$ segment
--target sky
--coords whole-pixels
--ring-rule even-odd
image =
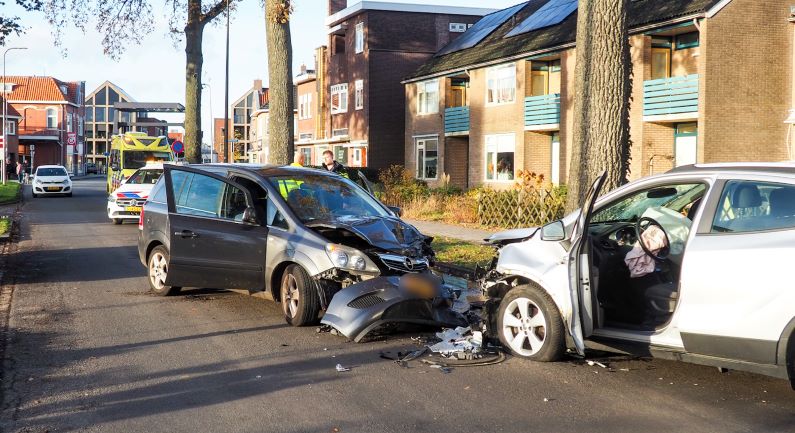
[[[54,46],[53,30],[40,12],[26,12],[12,2],[6,2],[8,16],[20,16],[28,31],[20,36],[10,35],[5,47],[27,47],[26,51],[11,51],[7,53],[5,66],[7,75],[48,75],[66,81],[85,81],[87,95],[108,79],[119,86],[138,102],[184,102],[184,74],[185,66],[184,43],[175,46],[168,34],[166,0],[151,0],[156,29],[137,45],[129,47],[117,62],[103,54],[100,35],[94,31],[95,23],[87,23],[85,34],[76,29],[63,29],[64,50]],[[229,100],[230,104],[251,88],[255,79],[261,79],[267,87],[267,53],[265,40],[264,13],[259,0],[244,0],[231,16],[230,39]],[[207,143],[212,130],[211,117],[222,118],[224,110],[225,21],[222,17],[205,28],[203,44],[203,82],[209,85],[203,93],[202,108],[202,125]],[[313,68],[315,48],[326,43],[326,0],[296,0],[294,13],[291,18],[291,32],[293,48],[293,70],[296,75],[302,63]],[[503,8],[516,4],[521,0],[395,0],[401,3],[434,4],[450,6]],[[359,0],[348,0],[349,7],[356,4]]]

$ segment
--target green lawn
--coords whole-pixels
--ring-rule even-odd
[[[13,182],[9,182],[5,185],[0,184],[0,204],[12,201],[14,201],[21,186],[19,183]]]
[[[11,225],[11,219],[9,218],[0,218],[0,235],[7,233],[10,229]]]
[[[437,261],[474,269],[476,264],[487,265],[494,255],[494,249],[490,247],[474,244],[468,242],[450,238],[442,237],[435,237],[432,243],[432,247],[436,254]]]

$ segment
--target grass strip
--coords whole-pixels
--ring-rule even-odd
[[[11,202],[15,201],[21,186],[19,183],[13,182],[9,182],[4,185],[0,184],[0,204]]]
[[[467,268],[474,269],[476,264],[487,265],[494,255],[494,249],[491,247],[480,245],[456,239],[441,236],[433,238],[432,247],[436,254],[437,261]]]

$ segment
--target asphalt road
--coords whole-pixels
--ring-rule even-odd
[[[513,358],[499,365],[454,369],[449,375],[417,363],[406,369],[378,357],[381,350],[397,351],[416,347],[407,334],[357,345],[313,329],[287,327],[277,304],[239,294],[206,290],[186,290],[180,297],[162,298],[148,294],[144,270],[136,254],[137,224],[112,225],[105,216],[104,184],[98,179],[75,181],[74,198],[31,198],[27,190],[18,245],[5,264],[5,290],[13,289],[3,368],[0,431],[9,432],[101,431],[106,432],[588,432],[754,432],[795,431],[795,393],[786,381],[738,372],[720,373],[714,368],[664,361],[618,357],[607,359],[611,371],[576,360],[547,364],[533,363]],[[334,368],[338,363],[354,368],[341,374]]]

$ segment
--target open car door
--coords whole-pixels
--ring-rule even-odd
[[[592,294],[590,278],[590,263],[588,243],[588,229],[594,204],[606,177],[604,170],[593,183],[582,205],[580,213],[571,235],[571,248],[569,252],[569,274],[572,311],[571,319],[568,324],[570,333],[574,341],[576,350],[580,355],[584,355],[584,338],[590,336],[593,331],[594,315]]]

